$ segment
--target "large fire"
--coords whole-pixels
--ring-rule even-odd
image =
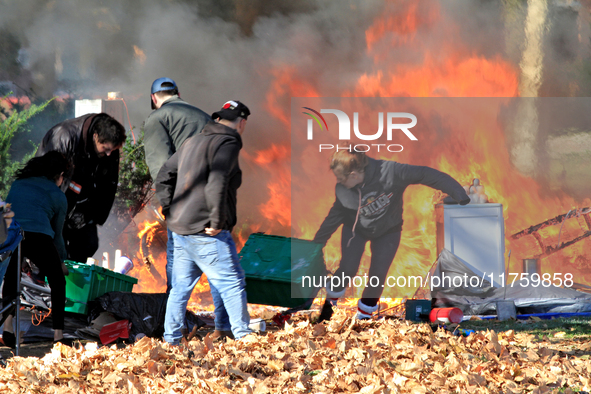
[[[505,221],[506,252],[513,251],[508,272],[522,273],[521,260],[542,254],[539,238],[546,240],[545,246],[555,247],[558,243],[559,232],[563,243],[575,239],[591,229],[580,214],[577,220],[574,215],[561,226],[546,227],[538,233],[516,240],[511,240],[510,235],[576,208],[590,205],[590,200],[579,202],[559,191],[548,193],[532,178],[521,174],[513,167],[507,147],[506,132],[498,123],[498,108],[505,103],[497,99],[489,108],[476,104],[470,108],[468,120],[459,115],[450,115],[447,123],[455,126],[452,134],[445,134],[445,141],[436,141],[437,135],[422,135],[423,144],[405,146],[404,152],[396,156],[389,154],[374,154],[375,158],[393,160],[411,164],[431,166],[449,174],[464,185],[471,184],[472,179],[477,178],[484,184],[491,201],[503,204]],[[388,50],[411,44],[421,46],[416,41],[416,30],[442,17],[436,10],[417,14],[417,7],[427,2],[406,2],[406,13],[394,15],[386,11],[366,32],[367,49],[374,61],[371,71],[360,76],[354,88],[343,93],[343,96],[368,97],[518,97],[519,71],[516,66],[498,56],[487,58],[473,54],[459,42],[449,37],[441,44],[442,50],[436,54],[427,52],[411,63],[397,62],[387,56]],[[435,191],[425,187],[410,187],[405,194],[404,229],[401,245],[389,274],[395,276],[426,275],[437,257],[434,212]],[[311,239],[334,200],[334,177],[327,171],[317,170],[327,168],[329,153],[319,162],[304,164],[307,175],[317,173],[315,180],[310,179],[307,184],[294,177],[292,193],[301,188],[305,189],[292,199],[292,221],[294,236]],[[591,261],[583,242],[540,259],[540,265],[543,273],[572,273],[578,281],[588,284],[591,278],[586,278],[585,263]],[[340,239],[338,231],[324,250],[327,266],[334,272],[340,259]],[[391,288],[384,291],[384,296],[395,297],[412,296],[416,289]],[[317,195],[313,213],[300,205],[303,195]],[[319,155],[305,147],[299,147],[303,153],[299,160],[315,158]],[[367,271],[370,251],[368,246],[359,272]],[[301,82],[294,78],[290,84],[294,97]],[[371,112],[373,108],[355,108],[356,113]],[[385,9],[400,8],[400,2],[396,6],[389,2]],[[347,294],[359,296],[361,289]]]
[[[591,200],[578,201],[559,191],[544,193],[542,187],[531,177],[521,174],[513,167],[507,147],[507,132],[497,120],[499,106],[519,96],[519,67],[498,55],[488,57],[477,54],[462,44],[451,22],[446,23],[437,1],[387,2],[383,12],[365,32],[366,54],[372,61],[368,69],[356,76],[356,82],[340,93],[341,97],[500,97],[490,108],[475,103],[469,116],[449,115],[448,123],[455,125],[453,133],[444,134],[445,141],[439,141],[440,134],[422,135],[421,145],[408,144],[400,155],[374,154],[373,158],[393,160],[411,164],[431,166],[449,174],[465,186],[475,178],[480,179],[491,201],[503,203],[507,252],[512,251],[509,272],[522,272],[521,260],[543,253],[538,237],[545,239],[548,245],[556,246],[560,232],[561,243],[567,242],[591,227],[580,215],[574,215],[562,226],[548,226],[537,235],[531,234],[514,241],[510,236],[531,226],[565,213],[572,209],[591,205]],[[292,236],[311,240],[334,200],[334,177],[328,170],[328,154],[321,156],[312,148],[302,147],[302,156],[292,157],[293,141],[284,141],[255,152],[243,151],[242,160],[267,172],[269,176],[264,189],[269,198],[246,222],[242,219],[234,233],[239,249],[251,233],[257,231],[271,232],[278,228],[289,229]],[[404,197],[404,229],[401,244],[389,274],[393,276],[426,275],[437,257],[434,212],[434,202],[439,198],[430,187],[416,186],[408,189]],[[335,92],[324,92],[304,77],[305,72],[290,64],[275,65],[267,72],[272,80],[266,95],[266,110],[288,130],[291,124],[290,98],[333,96]],[[586,271],[591,257],[587,243],[581,242],[541,258],[542,272],[571,272],[580,283],[591,284]],[[149,260],[154,265],[150,268],[145,264],[131,274],[140,278],[136,291],[165,291],[164,274],[165,254],[153,255],[140,251],[137,257],[140,261]],[[419,40],[419,32],[435,24],[447,26],[445,35],[438,38],[438,46],[430,42],[429,48],[439,48],[438,52],[426,50]],[[325,261],[330,271],[334,271],[340,259],[340,233],[336,232],[325,248]],[[382,295],[389,299],[387,305],[396,305],[401,297],[412,297],[416,288],[390,288]],[[207,281],[201,280],[191,302],[204,306],[202,298],[208,291]],[[289,165],[291,160],[305,160],[303,173],[293,174]],[[144,239],[158,223],[153,221],[144,224],[138,237]],[[368,269],[370,251],[367,247],[361,270]],[[393,57],[405,51],[414,55],[400,60]],[[352,290],[346,295],[352,297],[361,295]],[[353,305],[354,301],[349,300],[344,303]]]
[[[166,289],[166,249],[167,237],[166,228],[162,220],[161,212],[155,210],[153,206],[149,205],[135,219],[139,221],[137,234],[133,234],[134,224],[128,228],[132,231],[126,231],[119,243],[123,253],[129,256],[134,263],[134,267],[128,274],[138,279],[138,283],[134,287],[134,292],[143,293],[164,293]],[[190,302],[191,308],[202,310],[213,310],[206,274],[202,276],[193,292]]]

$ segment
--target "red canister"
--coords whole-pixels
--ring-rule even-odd
[[[458,308],[433,308],[430,313],[429,318],[431,322],[450,323],[460,323],[463,318],[463,312]]]

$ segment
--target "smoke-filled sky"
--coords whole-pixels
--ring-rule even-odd
[[[364,29],[380,11],[380,1],[346,2],[299,1],[289,6],[274,1],[123,1],[113,0],[97,1],[0,1],[0,29],[11,34],[21,45],[20,59],[30,73],[30,80],[25,89],[47,98],[62,91],[81,98],[106,97],[107,91],[119,91],[128,104],[133,125],[138,127],[149,112],[148,97],[151,81],[162,76],[172,77],[179,85],[182,97],[209,112],[217,109],[228,99],[239,99],[252,107],[254,123],[265,122],[265,100],[273,68],[295,67],[309,83],[331,86],[350,84],[363,68]],[[276,131],[265,127],[265,140],[276,140]]]
[[[107,91],[119,91],[128,102],[133,125],[138,128],[149,111],[147,94],[151,81],[164,75],[177,80],[184,98],[209,112],[231,97],[249,103],[256,115],[265,114],[266,96],[274,71],[289,67],[324,96],[339,95],[353,87],[360,75],[377,71],[372,56],[386,56],[395,63],[421,63],[427,52],[436,59],[446,55],[441,43],[447,39],[460,41],[470,52],[487,57],[500,55],[518,65],[524,46],[524,25],[527,12],[526,1],[401,1],[368,0],[360,1],[324,1],[302,0],[291,2],[264,0],[139,1],[3,0],[0,4],[0,31],[4,39],[14,40],[21,51],[15,54],[24,70],[17,76],[14,71],[8,76],[18,80],[28,95],[39,95],[46,98],[62,91],[81,98],[105,97]],[[578,2],[549,1],[545,40],[547,73],[545,96],[580,95],[588,90],[583,87],[569,88],[569,79],[575,79],[573,67],[566,67],[589,51],[588,26],[577,15],[588,10]],[[389,33],[381,37],[370,56],[367,50],[366,36],[368,29],[379,18],[384,18]],[[276,140],[276,129],[265,127],[265,140]],[[407,39],[412,33],[413,45],[391,45],[398,40]],[[409,10],[414,3],[416,20],[409,21]],[[254,123],[261,121],[265,116],[256,116]]]

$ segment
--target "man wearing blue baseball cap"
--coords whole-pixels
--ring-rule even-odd
[[[161,167],[180,147],[186,139],[201,132],[203,128],[212,118],[202,110],[189,104],[180,98],[178,87],[174,80],[164,77],[154,80],[151,89],[151,107],[154,111],[149,115],[144,124],[144,145],[146,161],[152,178],[155,181]],[[172,234],[168,229],[167,258],[166,270],[167,280],[167,293],[169,293],[172,285],[171,281],[174,246]]]

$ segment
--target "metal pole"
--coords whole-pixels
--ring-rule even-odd
[[[16,345],[16,356],[19,356],[20,350],[20,314],[21,282],[21,242],[18,246],[18,251],[17,256],[18,254],[17,267],[17,283],[16,306],[16,314],[15,312],[16,320],[16,327],[15,331]]]
[[[506,289],[507,287],[508,273],[511,254],[511,250],[510,249],[508,256],[508,260],[505,267],[505,279],[503,280],[504,288],[504,295],[503,300],[506,300]]]

